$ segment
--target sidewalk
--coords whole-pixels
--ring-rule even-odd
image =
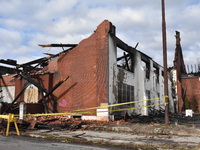
[[[22,132],[22,136],[23,135],[34,137],[39,137],[47,139],[57,140],[68,143],[70,142],[75,143],[82,142],[92,144],[108,145],[113,146],[118,146],[118,145],[126,147],[131,148],[135,146],[143,146],[154,147],[159,150],[164,149],[189,149],[196,150],[200,149],[200,129],[191,127],[181,126],[166,126],[158,124],[146,125],[141,124],[137,124],[122,126],[120,124],[117,126],[93,126],[89,127],[85,130],[81,129],[73,131],[65,130],[27,130],[26,132]]]

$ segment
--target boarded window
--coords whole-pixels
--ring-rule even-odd
[[[38,88],[32,84],[30,84],[26,89],[24,93],[24,102],[27,103],[37,103],[38,101]]]

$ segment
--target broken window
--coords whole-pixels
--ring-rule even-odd
[[[145,71],[145,73],[146,79],[150,79],[150,62],[142,59],[142,65]]]
[[[159,68],[154,64],[153,66],[153,70],[156,76],[156,82],[159,83]]]
[[[119,48],[117,48],[117,66],[121,68],[125,68],[124,67],[125,62],[124,64],[123,54],[123,50],[122,50]]]
[[[129,52],[126,52],[119,48],[117,48],[117,66],[128,71],[133,72],[134,72],[133,63],[133,55],[128,53]]]
[[[135,47],[135,48],[132,47],[128,45],[118,38],[119,37],[114,36],[115,44],[116,42],[117,52],[117,61],[116,59],[118,67],[120,67],[131,72],[134,72],[134,57],[136,49],[138,45],[138,42]]]
[[[164,71],[162,71],[162,75],[164,78]]]
[[[118,102],[121,103],[134,101],[134,86],[133,86],[119,82],[118,83]]]

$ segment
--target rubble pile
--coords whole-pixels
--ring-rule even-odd
[[[130,116],[126,115],[125,114],[124,119],[115,121],[110,121],[88,120],[83,120],[80,118],[64,115],[58,115],[36,116],[29,116],[22,120],[18,120],[17,123],[20,131],[33,130],[37,130],[41,129],[48,130],[47,132],[56,131],[54,130],[60,131],[67,130],[71,131],[80,130],[97,130],[102,128],[100,127],[109,126],[107,127],[118,126],[130,126],[134,124],[164,124],[164,114],[162,113],[158,115],[141,116],[141,115]],[[181,114],[170,114],[170,124],[173,125],[183,125],[195,127],[200,127],[200,114],[194,114],[193,117],[186,117],[183,113]],[[5,120],[1,122],[0,127],[0,134],[4,134],[7,125],[7,121]],[[11,124],[11,129],[13,128],[14,131],[14,124]]]
[[[32,116],[26,118],[22,121],[19,121],[19,127],[25,129],[40,129],[59,130],[75,130],[79,129],[84,130],[89,128],[93,126],[104,126],[109,125],[107,126],[125,125],[130,125],[131,123],[132,122],[127,122],[123,120],[113,121],[107,121],[89,120],[83,120],[80,118],[72,118],[68,116],[62,115],[53,115],[51,116],[42,116],[38,117]]]

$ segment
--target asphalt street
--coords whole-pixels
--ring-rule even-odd
[[[1,150],[114,150],[114,149],[98,147],[82,145],[71,144],[59,142],[47,140],[32,138],[28,137],[16,136],[4,136],[0,135],[0,144]]]

